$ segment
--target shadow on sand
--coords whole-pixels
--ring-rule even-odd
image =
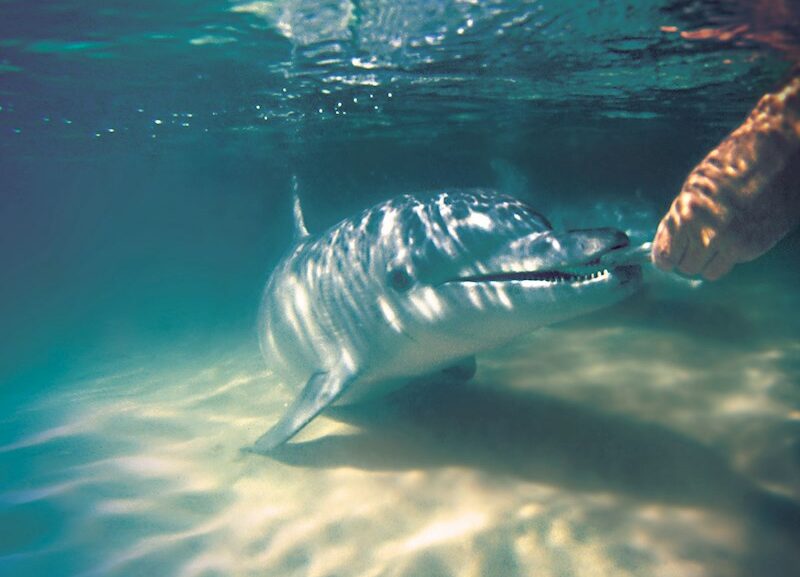
[[[410,387],[380,401],[331,409],[325,414],[360,428],[357,434],[329,436],[306,442],[291,443],[275,449],[271,456],[280,462],[296,466],[318,468],[352,467],[367,470],[390,471],[460,466],[578,491],[611,493],[638,500],[751,514],[777,529],[800,531],[800,505],[788,499],[764,492],[729,467],[725,459],[710,448],[662,426],[602,412],[581,405],[532,392],[511,391],[504,387],[470,383]]]

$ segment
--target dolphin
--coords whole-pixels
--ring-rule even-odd
[[[301,390],[277,423],[258,439],[250,451],[266,454],[287,441],[328,406],[353,403],[383,395],[404,386],[417,377],[436,374],[464,379],[473,376],[475,353],[495,348],[534,329],[613,304],[633,293],[641,283],[641,266],[620,260],[629,239],[623,232],[612,228],[554,231],[547,219],[516,198],[485,190],[451,190],[425,195],[403,195],[377,205],[338,223],[319,236],[309,235],[296,192],[294,197],[295,245],[273,271],[264,290],[259,313],[259,337],[263,355],[274,374]]]

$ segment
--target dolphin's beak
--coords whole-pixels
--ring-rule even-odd
[[[602,258],[603,262],[613,266],[619,264],[631,264],[643,265],[652,263],[651,258],[652,242],[646,242],[635,246],[629,246],[609,253]]]
[[[564,262],[572,264],[588,264],[615,251],[625,248],[629,245],[629,240],[626,234],[619,230],[611,228],[597,228],[595,229],[581,229],[569,230],[564,233],[557,233],[554,236],[562,246]]]
[[[600,258],[625,248],[629,245],[629,239],[624,232],[611,228],[597,228],[595,229],[578,229],[559,232],[551,231],[533,234],[513,242],[509,253],[524,263],[527,270],[556,270],[564,268],[580,267],[600,265]]]
[[[595,229],[577,229],[554,234],[555,244],[560,245],[563,261],[563,267],[568,271],[579,274],[584,272],[588,269],[613,270],[615,277],[623,284],[640,280],[642,275],[640,263],[641,247],[629,248],[630,242],[628,236],[622,231],[612,228],[597,228]]]

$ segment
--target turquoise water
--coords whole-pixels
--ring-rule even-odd
[[[523,198],[560,226],[620,226],[637,242],[646,242],[687,173],[788,70],[780,56],[750,42],[686,41],[676,32],[730,24],[715,2],[421,2],[311,2],[32,3],[0,1],[0,345],[0,575],[375,575],[697,576],[792,575],[796,572],[800,489],[800,331],[796,232],[767,255],[717,283],[696,283],[647,270],[645,290],[622,304],[545,330],[479,358],[476,378],[459,389],[420,390],[314,421],[292,446],[267,459],[240,453],[275,421],[295,393],[261,361],[254,322],[263,283],[291,241],[291,179],[296,176],[312,232],[395,194],[449,187],[492,187]]]

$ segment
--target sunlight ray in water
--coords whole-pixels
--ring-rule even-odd
[[[236,574],[328,575],[338,573],[408,576],[437,571],[451,575],[533,575],[555,574],[652,576],[741,574],[740,569],[758,561],[764,542],[774,531],[746,499],[762,483],[790,495],[797,464],[773,449],[768,468],[757,446],[791,419],[785,400],[789,385],[782,364],[798,347],[758,349],[703,366],[694,362],[688,337],[670,337],[670,370],[644,355],[669,343],[646,327],[599,328],[576,325],[552,329],[480,360],[478,378],[455,391],[439,388],[411,392],[351,413],[352,424],[323,420],[272,459],[240,453],[282,409],[289,393],[263,369],[258,355],[242,349],[206,368],[149,364],[112,387],[87,380],[78,396],[67,390],[37,413],[42,429],[6,446],[4,467],[27,455],[35,474],[12,481],[1,499],[0,516],[39,503],[68,513],[47,521],[58,525],[63,547],[93,549],[82,562],[81,575],[126,575],[157,564],[177,575]],[[49,457],[74,443],[81,447],[48,463]],[[790,555],[772,539],[768,554]]]
[[[9,505],[16,505],[29,503],[41,500],[54,498],[60,495],[67,493],[80,486],[86,484],[87,480],[83,479],[69,481],[48,486],[8,492],[0,494],[0,504]]]
[[[0,453],[40,445],[56,439],[71,437],[79,433],[88,431],[90,427],[85,423],[76,422],[54,427],[34,434],[15,442],[0,446]]]

